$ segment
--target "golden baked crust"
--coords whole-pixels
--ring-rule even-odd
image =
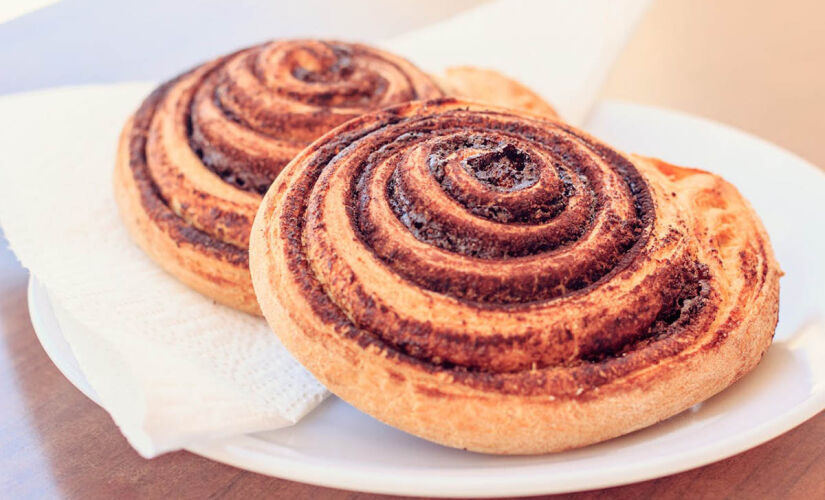
[[[445,445],[490,453],[543,453],[590,444],[651,425],[717,393],[754,367],[770,344],[777,319],[780,272],[761,222],[735,188],[715,175],[617,151],[567,124],[449,99],[403,105],[357,118],[323,136],[293,159],[267,193],[254,221],[250,249],[253,283],[264,315],[291,353],[334,393],[376,418],[408,432]]]
[[[262,195],[290,159],[317,137],[338,125],[365,112],[408,101],[446,95],[433,78],[399,57],[361,44],[312,40],[275,41],[243,50],[201,65],[159,87],[149,96],[125,126],[120,141],[115,175],[116,197],[123,217],[134,239],[166,270],[198,291],[222,303],[252,313],[260,314],[249,277],[247,252],[249,231]],[[496,99],[495,104],[538,106],[535,96],[514,83],[508,95],[491,95],[487,89],[467,90],[475,100]]]

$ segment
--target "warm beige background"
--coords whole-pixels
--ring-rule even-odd
[[[614,68],[603,91],[604,96],[677,109],[732,125],[783,146],[821,167],[825,167],[825,0],[656,0],[640,24]]]

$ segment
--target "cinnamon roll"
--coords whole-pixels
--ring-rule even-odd
[[[324,135],[292,160],[266,194],[253,225],[250,254],[253,281],[264,315],[292,354],[335,394],[385,423],[437,443],[482,452],[509,454],[542,453],[586,445],[651,425],[716,394],[753,368],[769,346],[777,322],[780,271],[761,221],[734,187],[716,175],[620,152],[565,123],[450,99],[405,104],[359,117]]]
[[[439,97],[451,92],[440,87],[452,81],[449,75],[437,81],[400,57],[360,44],[313,40],[276,41],[240,51],[202,65],[160,86],[147,98],[126,125],[120,138],[115,177],[115,193],[124,220],[135,240],[168,271],[193,288],[222,303],[253,313],[260,314],[249,276],[247,249],[252,221],[262,195],[291,158],[324,132],[365,112],[408,101]],[[554,113],[543,101],[524,87],[500,75],[481,72],[475,76],[507,85],[507,93],[493,92],[486,86],[471,87],[466,70],[457,80],[462,86],[461,94],[471,99],[506,106],[520,106],[546,113]]]

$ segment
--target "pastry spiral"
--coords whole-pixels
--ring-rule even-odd
[[[716,393],[752,369],[770,344],[777,319],[779,270],[761,223],[737,190],[716,175],[622,153],[564,123],[449,99],[412,103],[360,117],[321,137],[292,161],[265,196],[254,223],[250,251],[253,282],[264,314],[289,351],[333,392],[360,409],[400,429],[449,446],[494,453],[540,453],[580,446],[626,433],[662,420]]]
[[[116,199],[133,238],[165,269],[199,291],[223,303],[253,313],[259,313],[249,276],[247,250],[251,225],[261,197],[289,160],[317,137],[336,126],[363,113],[407,101],[439,97],[452,92],[505,106],[524,106],[538,113],[553,113],[552,108],[517,83],[490,72],[464,67],[458,75],[437,81],[400,57],[360,44],[312,40],[275,41],[249,48],[196,67],[154,90],[128,122],[121,136],[115,179]],[[473,78],[500,83],[506,91],[494,93],[482,86],[472,87]],[[455,80],[456,91],[441,89]]]

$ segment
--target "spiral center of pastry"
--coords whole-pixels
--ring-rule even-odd
[[[327,47],[320,53],[309,48],[301,48],[287,54],[285,58],[292,67],[291,73],[297,79],[307,83],[327,83],[343,79],[352,74],[354,68],[350,50],[343,46],[332,45]]]
[[[526,189],[539,181],[539,170],[538,166],[527,153],[521,151],[511,144],[501,143],[496,148],[467,157],[460,164],[469,172],[473,174],[481,183],[496,191],[507,192]]]

